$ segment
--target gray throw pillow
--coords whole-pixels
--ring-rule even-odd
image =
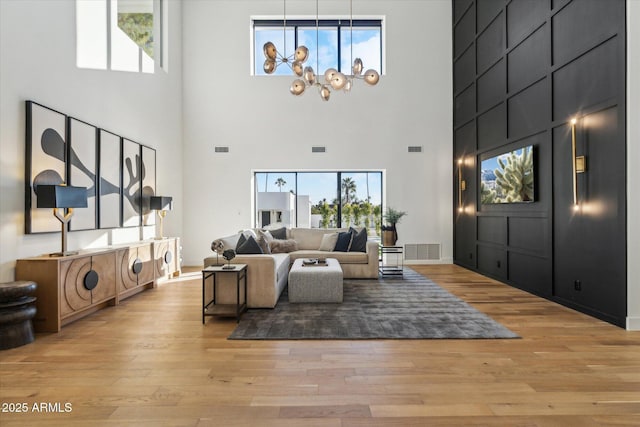
[[[348,252],[352,243],[353,235],[351,232],[339,232],[338,239],[335,246],[334,251],[339,252]]]
[[[350,226],[349,232],[353,235],[351,245],[348,252],[366,252],[367,235],[367,231],[364,227],[359,231]]]
[[[248,238],[243,235],[241,235],[236,248],[236,254],[264,254],[260,246],[257,242],[253,237],[254,236],[249,236]]]
[[[282,228],[274,230],[269,230],[274,239],[285,240],[287,239],[286,228],[287,227],[282,227]]]

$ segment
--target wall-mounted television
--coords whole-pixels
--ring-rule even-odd
[[[481,160],[481,181],[480,196],[482,204],[525,203],[534,201],[534,147],[530,145],[486,159]]]

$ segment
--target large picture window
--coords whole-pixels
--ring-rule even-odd
[[[286,20],[286,30],[284,20],[253,20],[254,47],[253,51],[254,75],[267,75],[263,69],[264,60],[263,45],[268,41],[273,42],[281,54],[287,56],[293,54],[297,46],[303,45],[309,48],[309,57],[305,64],[312,67],[318,75],[322,74],[329,68],[335,68],[342,72],[351,74],[350,68],[355,58],[360,58],[363,62],[365,69],[374,69],[381,75],[383,74],[382,63],[382,20],[352,20],[347,19],[319,20],[316,27],[316,19],[311,20]],[[271,75],[291,75],[291,70],[285,66],[281,66]]]
[[[329,228],[355,226],[368,228],[370,236],[379,236],[382,217],[382,171],[332,172],[300,171],[294,172],[268,171],[270,172],[256,172],[254,177],[255,213],[255,227],[277,227],[281,226],[292,227]]]

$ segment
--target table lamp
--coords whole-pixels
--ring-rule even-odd
[[[39,185],[36,187],[37,201],[37,208],[53,208],[53,214],[61,223],[62,237],[61,248],[61,252],[53,253],[49,256],[63,256],[74,255],[78,253],[77,251],[67,251],[67,225],[73,214],[73,208],[87,208],[87,191],[86,187],[78,187],[62,185]],[[62,209],[67,209],[67,214],[63,213]]]
[[[160,236],[155,239],[160,240],[165,238],[163,235],[163,220],[166,215],[167,211],[172,210],[173,203],[172,201],[172,197],[162,196],[151,196],[150,199],[150,210],[156,210],[160,219]]]

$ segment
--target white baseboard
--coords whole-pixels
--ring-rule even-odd
[[[640,331],[640,316],[634,316],[632,317],[627,317],[626,322],[626,330],[633,331]]]

